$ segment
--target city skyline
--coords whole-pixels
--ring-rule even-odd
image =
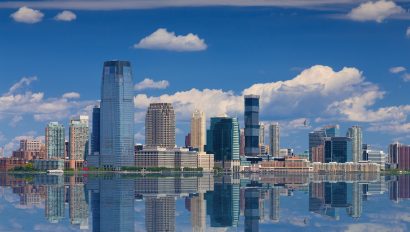
[[[168,8],[136,9],[123,12],[114,10],[100,11],[69,6],[65,9],[47,8],[38,1],[38,7],[27,1],[27,8],[44,14],[37,23],[27,23],[16,17],[20,7],[6,2],[0,3],[0,30],[3,35],[0,58],[3,64],[0,74],[3,78],[0,87],[0,147],[6,147],[7,155],[17,148],[21,136],[43,137],[44,126],[51,121],[60,121],[68,131],[70,118],[84,114],[91,116],[91,112],[99,97],[99,87],[102,61],[115,58],[130,60],[134,70],[135,137],[137,142],[144,142],[143,121],[148,104],[154,102],[168,102],[173,104],[176,112],[177,144],[181,146],[185,135],[189,132],[189,120],[194,109],[198,108],[206,113],[208,123],[210,118],[225,113],[232,117],[238,117],[241,129],[243,126],[243,94],[261,94],[260,121],[266,125],[278,121],[281,127],[281,143],[283,147],[291,147],[300,153],[308,148],[307,133],[325,125],[339,123],[343,132],[354,124],[363,127],[363,143],[371,144],[386,150],[388,144],[398,139],[403,143],[409,143],[409,125],[407,118],[410,107],[407,102],[410,93],[406,92],[409,62],[406,56],[410,48],[410,40],[406,35],[409,3],[396,1],[393,7],[397,13],[377,15],[363,20],[351,16],[360,9],[361,3],[348,3],[334,6],[330,4],[284,8],[280,5],[268,6],[226,7]],[[182,47],[178,39],[172,47],[150,43],[156,36],[167,39],[171,38],[192,39],[192,47]],[[52,18],[63,10],[71,10],[77,17],[62,22],[60,17]],[[108,20],[125,23],[118,26]],[[105,32],[114,35],[103,39]],[[206,24],[197,19],[210,19]],[[33,39],[28,41],[24,35],[29,35]],[[95,20],[102,19],[104,26]],[[88,33],[87,27],[95,28]],[[347,16],[338,19],[335,15]],[[157,17],[158,12],[162,14],[162,18]],[[45,63],[53,64],[46,67]]]

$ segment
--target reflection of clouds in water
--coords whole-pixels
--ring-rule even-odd
[[[347,226],[346,232],[376,232],[374,231],[381,232],[390,232],[397,231],[397,232],[401,231],[405,231],[405,229],[399,227],[385,226],[387,225],[368,223],[361,223],[359,224],[351,224]]]
[[[34,231],[51,232],[56,232],[56,231],[60,232],[73,231],[77,231],[77,229],[76,229],[71,226],[67,226],[59,224],[36,224],[33,229]]]

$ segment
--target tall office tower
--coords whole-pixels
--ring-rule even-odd
[[[240,130],[240,156],[245,156],[245,139],[244,130],[242,127]]]
[[[259,143],[260,145],[264,145],[265,143],[265,127],[263,123],[259,123]]]
[[[191,144],[191,133],[188,133],[185,137],[185,147],[187,148],[192,147]]]
[[[336,124],[337,125],[328,125],[324,127],[323,128],[326,137],[338,137],[340,136],[339,129],[340,131],[340,126]]]
[[[397,168],[403,170],[409,170],[410,168],[410,146],[408,145],[401,144],[397,142],[398,143],[391,144],[389,145],[388,154],[388,158],[389,162],[392,166],[392,168]]]
[[[145,221],[146,231],[149,232],[165,231],[170,232],[175,231],[175,221],[176,201],[174,196],[150,196],[145,198]]]
[[[227,171],[232,171],[236,172],[239,171],[239,124],[237,118],[221,117],[215,117],[211,119],[211,123],[210,128],[207,133],[207,141],[206,152],[214,155],[215,164],[220,167]]]
[[[65,131],[64,126],[60,124],[57,122],[50,122],[47,126],[45,130],[45,136],[46,150],[47,158],[50,159],[64,159],[65,157]]]
[[[245,231],[248,232],[255,232],[259,231],[259,201],[260,193],[259,189],[255,188],[247,188],[245,191]]]
[[[88,154],[89,148],[89,135],[88,116],[81,116],[78,118],[71,120],[69,130],[69,140],[70,152],[69,156],[70,162],[70,168],[76,169],[75,161],[82,161],[86,160]]]
[[[125,166],[134,166],[134,113],[133,90],[133,80],[132,76],[131,65],[129,61],[106,61],[104,64],[102,79],[101,94],[100,125],[100,138],[101,166],[107,168],[114,168],[118,169]]]
[[[325,163],[333,162],[340,163],[352,162],[353,161],[352,154],[352,141],[350,138],[344,137],[333,137],[331,138],[326,138],[324,144],[325,142],[324,149],[325,159]]]
[[[270,147],[269,152],[270,150],[270,156],[275,157],[279,157],[280,145],[280,128],[278,123],[274,123],[269,126],[269,143]]]
[[[362,149],[363,145],[362,136],[362,129],[358,126],[354,126],[350,128],[349,128],[347,132],[346,137],[348,137],[352,139],[352,150],[353,162],[358,162],[363,159],[362,158],[363,151]]]
[[[175,147],[175,142],[176,138],[175,133],[175,113],[173,107],[171,103],[151,103],[147,111],[145,121],[145,142],[147,147],[161,147],[171,149]]]
[[[196,148],[201,152],[203,152],[206,141],[206,120],[205,113],[201,111],[197,110],[196,109],[192,115],[191,122],[191,133],[190,131],[191,137],[191,147]]]
[[[313,148],[324,144],[324,139],[326,138],[326,134],[324,130],[322,129],[321,129],[309,133],[309,161],[313,162]]]
[[[245,128],[245,156],[258,156],[259,152],[259,95],[245,95],[245,112],[244,116]]]
[[[278,187],[272,187],[274,188],[270,189],[270,217],[269,215],[270,220],[271,220],[276,223],[279,222],[280,218],[280,188]]]
[[[206,230],[206,201],[204,198],[204,193],[197,193],[199,194],[190,197],[190,205],[191,219],[192,231],[195,232],[205,232]]]
[[[92,126],[91,145],[91,153],[92,155],[101,153],[100,152],[100,107],[101,106],[97,105],[93,108],[92,117]]]

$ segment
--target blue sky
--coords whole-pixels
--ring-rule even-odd
[[[394,140],[409,143],[410,124],[407,117],[410,112],[409,96],[410,62],[410,18],[408,1],[378,1],[368,2],[344,0],[300,2],[296,1],[223,1],[221,5],[204,1],[181,1],[177,4],[171,1],[150,1],[147,5],[141,1],[94,1],[28,1],[24,2],[4,1],[0,3],[0,143],[8,151],[12,150],[22,136],[43,136],[46,122],[59,121],[67,125],[69,118],[82,113],[88,113],[100,96],[99,91],[103,61],[113,59],[131,60],[136,84],[147,78],[153,81],[155,88],[147,80],[135,91],[136,119],[135,129],[137,142],[143,142],[144,129],[142,123],[147,105],[155,101],[172,102],[177,112],[177,143],[182,146],[183,138],[189,129],[189,117],[194,108],[204,109],[208,117],[226,113],[243,119],[243,94],[252,93],[261,94],[261,120],[266,123],[279,121],[282,129],[282,147],[292,147],[300,153],[307,148],[307,132],[324,125],[339,123],[343,134],[350,125],[361,125],[364,130],[364,141],[382,148]],[[303,125],[304,120],[311,122],[309,128]]]

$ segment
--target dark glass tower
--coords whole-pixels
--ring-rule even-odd
[[[333,162],[342,163],[351,162],[353,161],[352,154],[352,141],[350,138],[344,137],[333,137],[331,138],[327,138],[325,142],[325,161],[326,163]]]
[[[259,120],[259,95],[245,95],[245,112],[244,116],[245,128],[245,156],[258,156],[259,152],[259,127],[260,129]]]
[[[93,108],[92,117],[92,130],[91,149],[91,154],[100,153],[100,107],[101,106],[97,105]]]
[[[101,166],[107,168],[113,168],[118,169],[125,166],[132,166],[134,163],[134,132],[133,128],[134,124],[133,84],[131,65],[129,61],[105,61],[103,71],[101,92],[100,129],[100,140]]]

